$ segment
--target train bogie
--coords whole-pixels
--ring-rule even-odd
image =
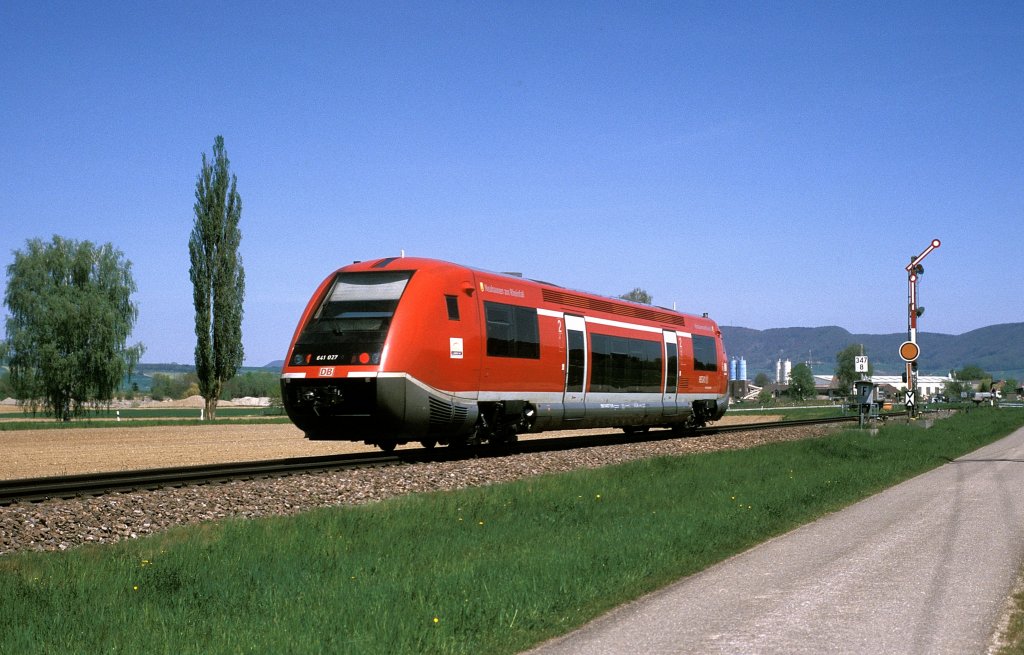
[[[641,430],[653,426],[694,426],[720,418],[726,408],[727,364],[718,326],[707,318],[566,290],[556,286],[425,259],[389,258],[342,267],[320,285],[299,322],[282,373],[282,396],[289,418],[312,439],[361,440],[388,448],[405,442],[442,443],[508,442],[522,432],[593,427],[618,427]]]

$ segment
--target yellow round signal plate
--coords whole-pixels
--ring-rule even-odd
[[[915,361],[918,357],[920,353],[920,349],[918,345],[911,341],[904,341],[899,348],[899,354],[904,361],[911,362]]]

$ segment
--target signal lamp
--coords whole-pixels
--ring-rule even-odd
[[[359,355],[358,360],[360,364],[368,364],[370,361],[370,357],[368,353],[364,352]]]

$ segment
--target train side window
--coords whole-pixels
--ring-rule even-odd
[[[458,297],[455,295],[445,295],[448,319],[456,321],[460,320],[459,308],[458,305]]]
[[[676,393],[678,385],[678,347],[676,343],[670,343],[666,342],[666,353],[667,357],[666,364],[666,393]]]
[[[487,335],[487,356],[540,359],[539,329],[537,309],[492,302],[485,302],[486,331]]]
[[[694,356],[694,369],[698,371],[708,371],[713,372],[717,371],[717,351],[715,341],[713,337],[698,335],[693,335],[692,339]]]
[[[586,354],[585,349],[584,332],[575,330],[568,330],[568,364],[566,384],[565,392],[582,392],[584,387],[585,361]]]
[[[592,367],[590,391],[628,393],[657,393],[661,392],[662,358],[662,344],[658,342],[596,334],[591,334]]]

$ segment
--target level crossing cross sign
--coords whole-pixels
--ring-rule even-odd
[[[913,390],[907,390],[905,396],[905,405],[909,408],[916,406],[916,392]]]

